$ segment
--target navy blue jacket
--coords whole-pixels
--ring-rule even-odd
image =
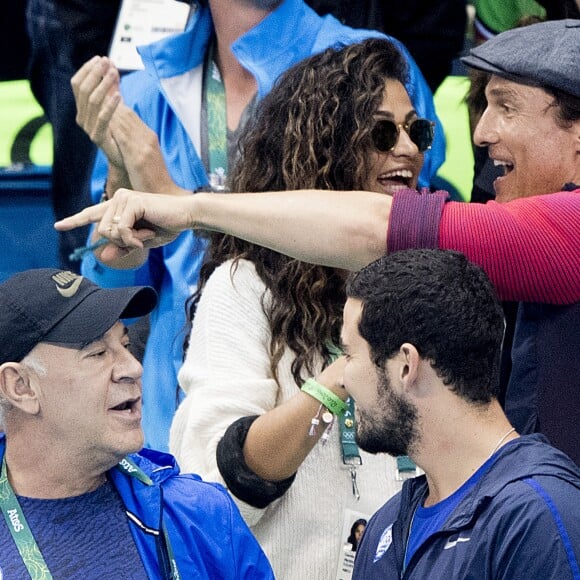
[[[416,507],[425,496],[427,485],[425,475],[406,481],[403,489],[374,515],[367,526],[356,557],[353,579],[364,580],[383,579],[452,579],[559,580],[580,579],[580,469],[563,453],[550,446],[542,435],[534,434],[513,440],[501,449],[494,464],[454,510],[441,530],[426,541],[411,558],[407,569],[403,570],[404,555],[409,528]]]
[[[559,305],[528,303],[520,303],[518,313],[512,349],[512,367],[505,397],[505,413],[518,432],[523,434],[540,432],[548,438],[550,443],[567,454],[580,466],[580,303],[569,305]]]

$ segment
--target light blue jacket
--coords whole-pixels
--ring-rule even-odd
[[[91,253],[83,260],[82,273],[105,288],[142,284],[154,286],[159,295],[159,304],[151,316],[151,331],[144,358],[143,397],[143,424],[147,446],[167,451],[170,424],[176,408],[177,374],[182,362],[182,347],[186,320],[184,304],[195,288],[205,245],[190,232],[184,232],[176,241],[162,248],[151,250],[148,262],[137,270],[114,270],[101,265]],[[170,102],[168,81],[202,65],[213,28],[208,8],[198,8],[185,32],[139,49],[146,69],[123,77],[122,88],[124,99],[157,134],[168,169],[175,182],[183,188],[195,190],[207,184],[207,176],[199,155]],[[331,16],[320,17],[301,0],[286,0],[266,18],[232,45],[232,50],[239,61],[257,80],[259,99],[267,94],[278,77],[293,64],[334,44],[358,42],[372,36],[383,37],[375,31],[357,30],[344,26]],[[437,120],[435,141],[431,150],[426,153],[420,184],[426,186],[444,160],[445,145],[442,127],[436,117],[431,93],[421,73],[404,47],[396,41],[410,61],[410,81],[407,88],[415,108],[420,116]],[[104,155],[99,153],[93,176],[93,195],[95,202],[100,198],[107,169]]]
[[[148,485],[114,468],[108,471],[108,476],[119,493],[131,522],[130,527],[137,549],[149,578],[162,579],[168,578],[169,554],[162,529],[164,525],[181,579],[234,580],[273,580],[274,576],[268,561],[226,490],[218,484],[202,482],[197,475],[181,474],[175,460],[171,455],[145,449],[141,453],[129,456],[153,481],[153,485]],[[0,433],[0,464],[5,450],[5,436]]]

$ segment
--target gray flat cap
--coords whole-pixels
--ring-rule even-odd
[[[489,72],[519,83],[556,88],[580,98],[580,20],[567,19],[543,22],[506,31],[470,50],[469,55],[461,59],[467,66]]]

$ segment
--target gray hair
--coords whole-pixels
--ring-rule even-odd
[[[37,376],[41,377],[45,377],[47,375],[47,371],[44,365],[40,361],[36,355],[30,353],[19,362],[30,371],[34,372]]]

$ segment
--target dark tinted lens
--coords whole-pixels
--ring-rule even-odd
[[[376,121],[371,133],[372,140],[375,147],[378,151],[387,152],[395,146],[398,138],[398,132],[397,127],[394,122],[386,119],[381,119]]]
[[[430,121],[426,119],[417,119],[412,122],[409,128],[409,134],[410,138],[417,146],[420,152],[423,152],[429,149],[432,145],[434,137],[434,124]]]

